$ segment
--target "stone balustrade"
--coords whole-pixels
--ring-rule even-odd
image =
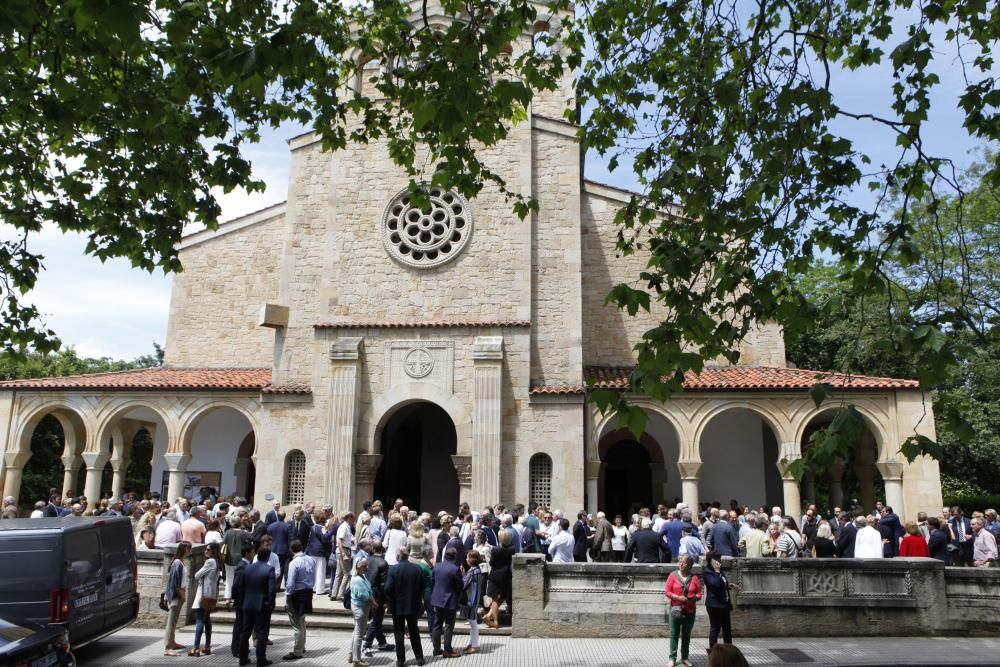
[[[724,572],[740,589],[734,597],[733,628],[735,635],[783,636],[792,623],[799,634],[828,633],[831,627],[850,628],[851,634],[878,636],[972,635],[993,634],[1000,630],[1000,569],[945,568],[939,560],[918,558],[903,558],[880,560],[842,559],[725,559]],[[513,571],[513,633],[515,637],[593,637],[667,636],[665,580],[676,564],[649,564],[547,563],[540,554],[519,554],[515,559]],[[694,630],[697,635],[707,634],[707,615],[701,610]]]

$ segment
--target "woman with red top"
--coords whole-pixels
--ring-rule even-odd
[[[930,557],[928,546],[916,523],[912,521],[908,521],[905,525],[906,536],[902,540],[900,544],[899,557]]]
[[[669,667],[676,667],[678,636],[681,640],[681,652],[682,664],[689,667],[693,664],[688,658],[691,633],[695,620],[696,604],[703,594],[698,577],[691,572],[693,561],[689,555],[683,554],[678,559],[678,570],[670,573],[667,578],[665,589],[665,596],[670,601],[669,612],[670,644]]]

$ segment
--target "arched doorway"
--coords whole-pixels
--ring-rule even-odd
[[[634,439],[627,439],[612,444],[604,457],[603,481],[604,503],[603,509],[609,517],[613,517],[619,514],[627,519],[636,508],[653,506],[651,458],[646,448]]]
[[[876,501],[886,499],[884,482],[876,464],[878,457],[878,446],[874,436],[867,426],[862,424],[859,428],[846,461],[838,458],[834,463],[821,469],[806,470],[801,477],[800,491],[803,504],[815,503],[824,514],[836,507],[846,510],[856,505],[869,512],[874,509]],[[834,415],[828,413],[813,418],[804,430],[801,445],[803,452],[814,446],[814,438],[822,438],[826,429],[831,425]],[[893,508],[898,512],[901,508]]]
[[[410,508],[423,512],[435,513],[441,510],[454,512],[459,503],[459,482],[452,458],[457,452],[457,438],[455,426],[447,411],[425,400],[405,405],[392,414],[381,431],[380,453],[384,456],[374,479],[374,497],[389,505],[397,498],[402,498]]]
[[[732,407],[713,416],[702,431],[699,444],[702,463],[699,476],[699,500],[703,503],[719,502],[725,508],[733,498],[740,504],[753,507],[783,505],[783,490],[781,476],[778,466],[778,441],[773,429],[757,412],[741,407]],[[791,513],[797,513],[797,509],[787,509]]]
[[[24,466],[18,504],[22,508],[30,507],[39,500],[48,500],[49,489],[55,488],[62,492],[64,469],[61,457],[64,450],[65,437],[62,425],[56,417],[50,414],[42,418],[31,434],[30,449],[31,455]]]
[[[647,506],[653,508],[662,501],[671,504],[681,495],[682,487],[677,465],[680,450],[679,439],[673,425],[661,414],[647,409],[646,431],[638,438],[627,429],[617,429],[614,422],[608,423],[598,443],[598,455],[601,463],[597,487],[598,507],[611,517],[621,513],[626,518],[638,507]]]

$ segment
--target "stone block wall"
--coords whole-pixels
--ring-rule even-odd
[[[945,568],[941,561],[920,558],[875,560],[841,559],[725,559],[724,568],[730,580],[740,586],[732,616],[734,636],[786,636],[790,626],[803,636],[817,633],[827,635],[830,628],[849,628],[851,636],[990,636],[1000,630],[1000,569]],[[670,564],[550,564],[539,554],[518,554],[513,565],[514,591],[513,636],[518,637],[554,637],[599,636],[606,637],[667,636],[667,602],[663,594],[666,577],[677,566]],[[702,637],[707,631],[707,614],[701,603],[693,633]]]
[[[278,273],[285,232],[283,215],[276,214],[255,224],[227,232],[226,225],[215,235],[202,242],[182,248],[179,256],[185,270],[174,275],[165,348],[165,365],[179,367],[265,367],[271,365],[273,352],[273,332],[256,326],[261,304],[274,301],[278,293]],[[233,221],[228,225],[238,225],[240,221]]]

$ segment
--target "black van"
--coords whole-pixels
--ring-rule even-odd
[[[137,566],[131,520],[125,517],[65,517],[57,518],[0,520],[0,616],[19,618],[45,625],[66,626],[71,645],[76,648],[106,636],[132,623],[138,615]]]

